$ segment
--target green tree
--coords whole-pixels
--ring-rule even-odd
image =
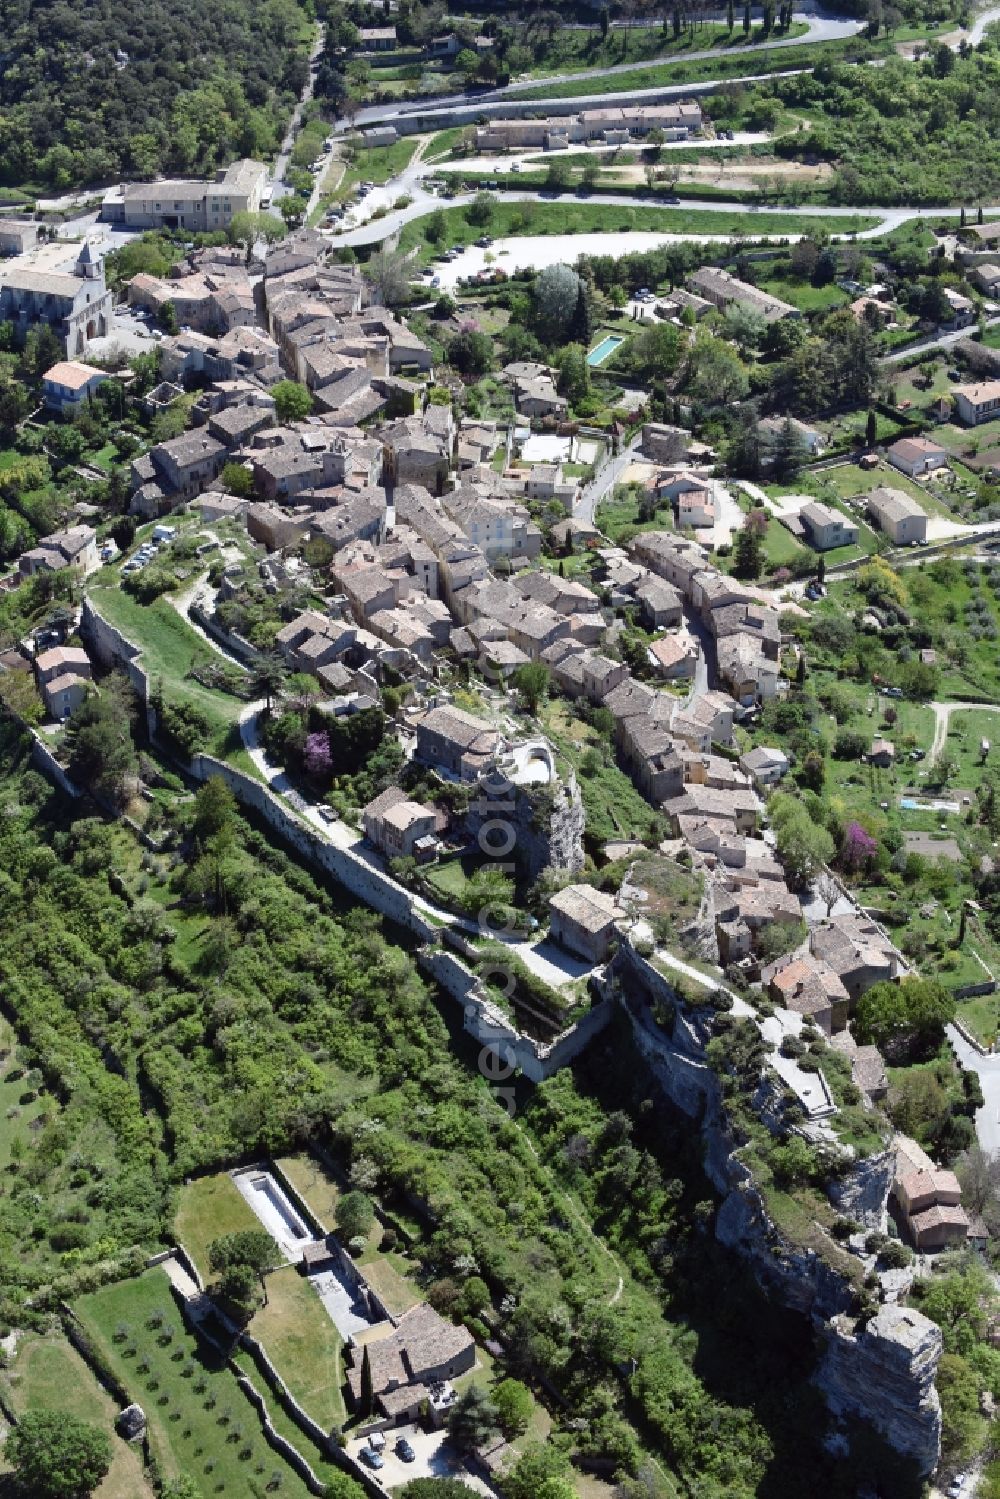
[[[554,1479],[567,1481],[571,1471],[568,1459],[563,1452],[547,1444],[536,1442],[525,1446],[516,1464],[504,1480],[504,1492],[508,1499],[536,1499],[544,1484]]]
[[[584,399],[590,394],[590,372],[584,347],[578,343],[571,343],[564,348],[559,357],[558,368],[558,389],[574,406]]]
[[[471,1385],[459,1399],[449,1414],[448,1427],[451,1440],[462,1453],[472,1452],[485,1444],[499,1430],[499,1418],[497,1410],[485,1389],[477,1385]]]
[[[439,207],[426,219],[424,227],[424,234],[429,243],[436,245],[441,243],[445,237],[447,229],[447,221],[443,209]]]
[[[562,264],[554,264],[544,268],[536,279],[534,291],[535,311],[542,337],[554,344],[564,341],[576,311],[580,278],[570,267]]]
[[[410,295],[411,272],[406,257],[384,244],[370,256],[364,267],[365,277],[373,286],[382,302],[389,307],[396,307],[407,301]]]
[[[348,1241],[356,1237],[367,1236],[374,1221],[374,1207],[370,1198],[364,1193],[358,1190],[352,1190],[341,1197],[338,1201],[336,1209],[336,1225],[341,1238]]]
[[[514,1378],[505,1378],[493,1390],[493,1401],[496,1408],[501,1429],[506,1437],[512,1438],[522,1435],[527,1430],[531,1417],[534,1403],[531,1393],[526,1385]]]
[[[776,793],[770,799],[768,809],[775,835],[778,854],[789,878],[794,884],[801,885],[808,883],[823,865],[833,858],[835,848],[833,838],[826,828],[812,820],[804,803],[786,793]]]
[[[108,1436],[101,1430],[81,1421],[64,1411],[57,1412],[39,1411],[27,1412],[7,1436],[5,1454],[24,1492],[33,1499],[86,1499],[100,1484],[111,1467],[111,1446]]]
[[[271,714],[275,700],[282,694],[287,676],[287,670],[283,661],[278,655],[269,655],[260,659],[252,670],[251,689],[255,698],[263,698],[265,702],[265,713]]]
[[[767,523],[766,514],[760,510],[752,510],[747,516],[742,527],[737,534],[734,546],[734,557],[733,572],[738,578],[750,580],[758,578],[763,568],[764,554],[764,539]]]
[[[195,794],[195,815],[193,829],[195,837],[203,842],[224,833],[232,833],[238,808],[232,791],[221,775],[214,775],[204,782]]]
[[[547,697],[550,686],[550,671],[544,663],[531,661],[520,666],[513,675],[512,681],[522,698],[529,713],[535,716],[541,702]]]
[[[241,463],[231,462],[224,465],[221,476],[223,483],[229,492],[239,498],[249,498],[253,492],[254,481],[252,472]]]
[[[157,310],[157,321],[160,328],[169,335],[175,335],[178,331],[179,325],[174,304],[171,300],[165,300]]]
[[[70,776],[81,785],[119,805],[124,801],[127,779],[136,765],[130,725],[130,689],[121,678],[108,678],[100,693],[90,693],[68,719],[66,731]]]
[[[362,1417],[371,1416],[374,1406],[374,1396],[373,1379],[368,1345],[366,1344],[363,1351],[360,1384],[360,1397],[359,1404]]]
[[[775,477],[783,481],[795,477],[808,459],[808,451],[804,441],[790,419],[786,418],[775,437],[771,449],[771,455]]]
[[[247,212],[234,214],[227,229],[227,236],[231,244],[247,246],[248,254],[258,240],[263,240],[270,244],[283,238],[287,232],[287,225],[280,216],[266,212]]]
[[[401,1491],[402,1499],[469,1499],[476,1491],[459,1479],[446,1477],[428,1477],[409,1481]]]
[[[271,389],[270,393],[274,399],[276,412],[279,422],[284,423],[302,420],[309,416],[313,408],[313,398],[307,387],[296,381],[287,379],[278,382]]]
[[[495,196],[487,192],[478,192],[472,203],[468,205],[465,211],[465,216],[469,224],[475,227],[485,227],[489,225],[492,219],[497,200]]]
[[[222,1236],[210,1243],[208,1253],[210,1268],[217,1273],[234,1264],[246,1265],[256,1274],[260,1274],[280,1263],[280,1253],[275,1242],[268,1233],[256,1230],[246,1230]]]
[[[859,1000],[855,1016],[855,1032],[857,1039],[883,1047],[913,1049],[926,1054],[936,1049],[943,1039],[945,1026],[955,1018],[955,998],[936,980],[909,977],[898,984],[886,982],[873,985]]]

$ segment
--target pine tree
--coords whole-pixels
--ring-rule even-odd
[[[591,310],[586,283],[581,278],[578,290],[576,306],[572,318],[569,331],[569,337],[572,342],[578,343],[586,348],[590,341],[592,330]]]
[[[825,560],[822,555],[818,558],[817,569],[817,579],[821,584],[825,581],[826,567]]]
[[[745,7],[743,21],[743,28],[745,35],[749,36],[751,31],[752,23],[751,7],[748,2]]]
[[[807,455],[805,445],[789,418],[786,418],[778,432],[773,448],[773,464],[775,475],[780,479],[792,478],[801,469]]]
[[[806,677],[806,661],[804,652],[800,650],[798,658],[796,673],[796,685],[800,687],[804,684]]]
[[[869,410],[867,417],[866,436],[866,445],[870,449],[874,448],[877,440],[877,418],[875,410]]]
[[[730,33],[734,30],[735,22],[734,0],[727,0],[727,26]]]

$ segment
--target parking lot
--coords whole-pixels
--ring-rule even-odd
[[[466,1467],[458,1453],[450,1445],[445,1431],[425,1432],[417,1426],[407,1425],[387,1432],[382,1467],[371,1471],[373,1476],[387,1491],[395,1489],[416,1478],[455,1477],[489,1499],[495,1499],[495,1490],[485,1481]],[[400,1438],[405,1438],[414,1449],[415,1459],[410,1463],[403,1462],[393,1449]],[[367,1439],[349,1441],[347,1449],[351,1457],[358,1458],[362,1448],[368,1447]]]

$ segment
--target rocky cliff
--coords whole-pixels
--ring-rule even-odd
[[[472,837],[478,836],[482,826],[500,817],[511,825],[515,838],[509,857],[517,862],[526,879],[533,880],[545,869],[551,867],[576,872],[584,867],[583,835],[585,828],[585,814],[576,779],[572,776],[543,785],[511,785],[509,795],[491,793],[491,799],[481,798],[471,803],[466,819],[467,830]]]
[[[936,1466],[940,1451],[940,1408],[933,1382],[941,1352],[940,1331],[917,1311],[886,1305],[866,1325],[857,1320],[858,1288],[864,1267],[815,1227],[814,1242],[793,1242],[768,1215],[765,1201],[745,1163],[740,1159],[726,1118],[719,1080],[704,1058],[713,1012],[702,1006],[692,1012],[677,1004],[668,980],[635,953],[625,941],[609,969],[609,987],[629,1016],[635,1041],[667,1099],[700,1127],[705,1172],[722,1198],[714,1227],[718,1241],[747,1261],[762,1288],[776,1300],[810,1318],[827,1345],[815,1379],[835,1417],[851,1413],[872,1424],[894,1448],[928,1474]],[[893,1163],[887,1152],[855,1163],[835,1180],[829,1195],[838,1211],[869,1228],[882,1228]],[[766,1077],[753,1103],[765,1123],[773,1114]]]
[[[827,1346],[816,1381],[833,1413],[858,1417],[873,1424],[896,1450],[916,1461],[924,1474],[936,1465],[940,1448],[941,1412],[934,1379],[942,1351],[942,1333],[934,1323],[913,1308],[885,1305],[864,1325],[845,1315],[834,1317],[826,1330]]]

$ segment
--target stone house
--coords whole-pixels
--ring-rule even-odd
[[[50,649],[35,658],[36,680],[49,717],[61,721],[68,717],[86,697],[92,677],[92,668],[87,652],[79,648],[62,646]]]
[[[918,503],[909,495],[902,491],[889,487],[879,486],[868,495],[867,506],[869,515],[896,546],[922,542],[926,539],[927,517]]]
[[[352,1366],[347,1373],[347,1385],[353,1409],[360,1410],[364,1383],[363,1367],[367,1363],[376,1411],[395,1423],[414,1419],[422,1406],[431,1402],[431,1385],[441,1381],[449,1381],[473,1369],[476,1359],[475,1342],[466,1328],[445,1321],[425,1302],[402,1314],[391,1334],[351,1347]]]
[[[109,378],[105,372],[79,361],[64,361],[54,365],[44,373],[42,384],[42,400],[48,409],[62,415],[75,415],[86,406],[93,394]]]
[[[673,628],[682,622],[682,603],[680,593],[663,578],[652,576],[639,583],[635,588],[633,596],[640,607],[644,623],[651,628],[659,629]]]
[[[811,501],[798,512],[798,518],[807,541],[815,550],[822,551],[857,543],[858,528],[840,511],[816,501]]]
[[[24,552],[18,560],[18,571],[22,577],[31,577],[40,573],[72,568],[84,576],[99,566],[95,528],[85,525],[79,525],[44,536],[36,546]]]
[[[0,322],[12,322],[16,342],[22,343],[31,327],[41,324],[49,326],[61,340],[67,357],[72,359],[84,353],[88,342],[94,338],[106,336],[113,328],[113,296],[106,286],[102,258],[86,240],[75,258],[63,242],[53,242],[24,255],[0,262]]]
[[[363,809],[362,818],[365,833],[370,842],[389,858],[413,856],[419,859],[432,856],[435,846],[436,815],[434,810],[409,799],[398,786],[390,786]]]
[[[951,392],[955,399],[958,417],[962,423],[968,426],[974,426],[1000,416],[1000,379],[953,386]]]
[[[587,885],[569,885],[549,898],[550,936],[568,949],[595,964],[602,963],[607,958],[610,946],[617,936],[616,924],[625,914],[617,905],[612,895]]]
[[[473,780],[487,770],[501,747],[501,734],[487,722],[449,704],[431,709],[417,722],[415,758],[422,763],[463,780]]]

